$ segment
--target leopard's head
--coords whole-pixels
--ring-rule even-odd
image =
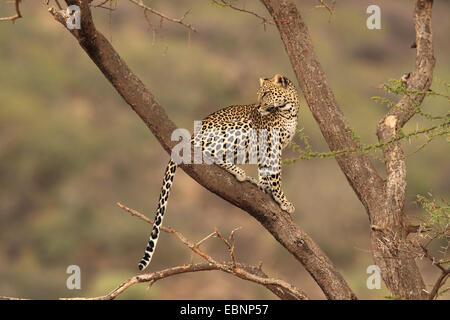
[[[260,86],[257,94],[258,96],[258,110],[263,116],[275,111],[290,112],[295,108],[298,108],[298,98],[296,88],[290,80],[279,74],[277,74],[271,78],[260,78]]]

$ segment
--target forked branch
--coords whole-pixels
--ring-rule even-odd
[[[252,15],[261,20],[264,27],[268,24],[274,25],[273,21],[269,18],[262,16],[255,12],[244,8],[240,8],[225,0],[212,0],[214,3],[220,6],[227,7],[240,12],[246,13]]]
[[[198,248],[205,240],[215,236],[221,239],[232,252],[235,246],[233,235],[239,228],[232,230],[230,237],[232,242],[232,246],[217,230],[199,242],[194,243],[186,239],[181,233],[170,227],[161,227],[162,231],[172,234],[195,253],[204,259],[206,262],[173,267],[159,271],[151,273],[134,276],[123,283],[109,293],[103,296],[88,298],[68,298],[68,299],[91,300],[110,300],[114,299],[130,287],[138,283],[147,282],[150,286],[159,280],[167,278],[175,275],[203,271],[222,271],[248,281],[254,282],[265,287],[282,299],[290,299],[303,300],[308,299],[305,293],[285,281],[268,277],[262,270],[261,265],[257,267],[235,262],[234,254],[232,254],[232,261],[227,263],[219,263],[209,255]],[[154,223],[144,215],[117,202],[118,206],[127,212],[150,224]]]

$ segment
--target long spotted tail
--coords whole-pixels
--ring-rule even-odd
[[[149,240],[145,253],[138,266],[139,270],[145,269],[149,264],[152,258],[157,242],[159,238],[160,230],[167,205],[168,198],[175,174],[177,166],[177,164],[171,159],[166,169],[158,205],[151,234]]]

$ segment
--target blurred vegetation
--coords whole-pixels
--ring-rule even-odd
[[[0,295],[47,299],[59,297],[103,295],[135,273],[150,230],[147,225],[125,213],[114,204],[119,201],[152,217],[155,209],[165,166],[169,158],[145,126],[114,90],[68,32],[52,19],[42,1],[27,1],[22,4],[22,18],[12,23],[0,23]],[[204,1],[179,1],[175,4],[160,0],[151,2],[152,7],[178,18],[191,9],[186,19],[200,31],[191,35],[182,26],[165,22],[159,27],[160,19],[150,17],[157,28],[154,35],[141,10],[119,0],[115,11],[95,9],[95,22],[124,59],[150,89],[178,126],[192,130],[193,122],[224,106],[255,102],[258,78],[280,73],[296,80],[276,29],[270,26],[265,29],[255,17]],[[397,79],[414,68],[415,51],[409,48],[414,39],[412,19],[413,1],[378,1],[382,14],[382,30],[368,30],[365,23],[368,1],[337,1],[331,21],[327,10],[314,8],[317,1],[296,1],[311,32],[315,47],[337,99],[359,139],[368,144],[376,143],[376,126],[387,108],[370,97],[396,98],[379,87],[389,79]],[[370,252],[367,215],[333,159],[314,158],[284,167],[284,190],[296,206],[295,221],[316,240],[335,263],[360,298],[378,299],[389,295],[388,290],[370,290],[366,288],[367,266],[373,264]],[[200,240],[216,227],[225,234],[237,226],[244,226],[236,235],[238,261],[253,264],[262,261],[265,272],[301,287],[313,298],[324,298],[319,288],[296,260],[248,215],[205,190],[179,170],[172,192],[165,224],[181,231],[192,240]],[[184,275],[158,282],[147,292],[145,284],[136,286],[120,297],[138,299],[275,298],[266,289],[217,272]],[[445,139],[438,139],[408,158],[408,195],[406,211],[412,218],[422,216],[423,210],[415,203],[416,195],[430,192],[446,199],[450,193],[449,147]],[[436,64],[435,77],[448,82],[450,77],[448,2],[434,4],[433,17]],[[187,263],[192,258],[190,252],[173,238],[163,234],[149,271]],[[298,129],[306,134],[313,149],[323,153],[329,151],[304,101]],[[448,112],[448,100],[428,96],[421,107],[425,113],[444,114]],[[72,264],[80,265],[82,290],[67,290],[65,269]],[[434,120],[415,116],[404,129],[406,133],[429,127]],[[418,261],[426,282],[432,285],[439,272],[426,261]],[[228,255],[219,241],[209,240],[204,249],[225,260]],[[264,8],[258,3],[239,1],[241,5],[265,15]],[[0,17],[12,13],[11,3],[0,0]],[[417,145],[403,143],[407,153],[414,152]],[[287,151],[285,158],[295,157],[295,152]],[[442,90],[435,81],[431,89]],[[383,164],[376,162],[382,173]]]

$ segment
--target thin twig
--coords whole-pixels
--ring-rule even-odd
[[[216,235],[222,240],[227,247],[230,254],[231,262],[232,262],[234,267],[237,268],[237,264],[234,253],[235,245],[234,233],[238,230],[242,228],[240,227],[238,227],[234,229],[231,231],[229,239],[231,240],[229,241],[223,237],[219,231],[218,231],[216,227],[215,231]]]
[[[329,17],[328,22],[331,22],[331,18],[333,14],[334,7],[336,0],[332,0],[331,3],[331,7],[324,2],[324,0],[318,0],[321,4],[322,5],[317,5],[313,8],[326,8],[329,12]]]
[[[14,22],[17,18],[18,19],[22,17],[20,10],[19,3],[20,5],[21,0],[15,0],[14,2],[16,14],[12,16],[6,17],[0,17],[0,21],[10,21]]]
[[[169,17],[163,13],[145,5],[143,3],[136,0],[128,0],[131,2],[140,7],[144,9],[144,14],[147,10],[148,11],[160,17],[161,19],[180,24],[194,32],[198,31],[191,25],[185,22],[184,21],[185,17],[189,14],[190,10],[184,13],[182,17],[178,19]]]

